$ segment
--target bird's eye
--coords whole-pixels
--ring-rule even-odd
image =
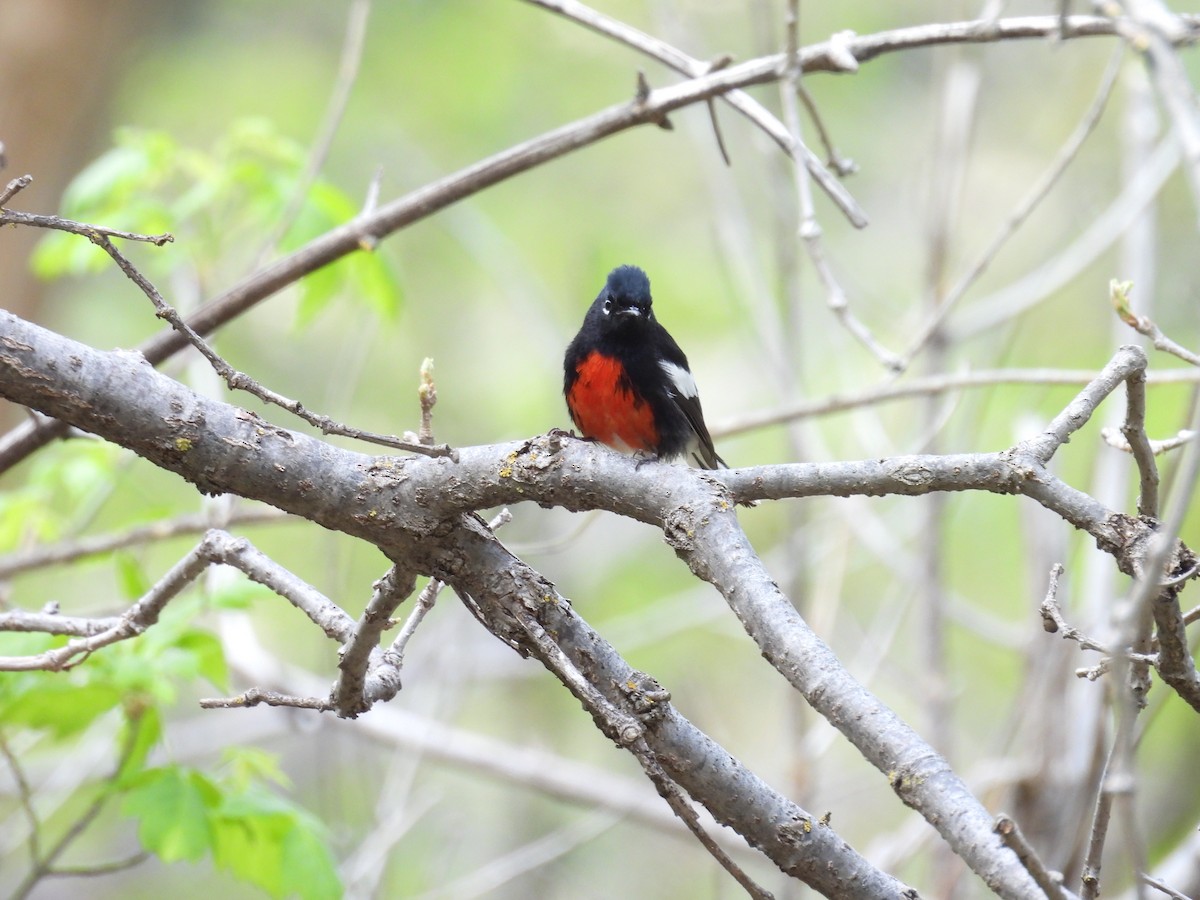
[[[607,316],[611,311],[612,303],[612,299],[606,299],[603,306],[603,311]]]

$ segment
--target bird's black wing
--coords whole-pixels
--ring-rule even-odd
[[[659,325],[656,330],[655,340],[659,363],[671,385],[669,392],[671,400],[684,415],[695,435],[695,446],[688,446],[688,453],[699,467],[708,469],[729,468],[723,459],[716,453],[714,445],[705,423],[697,387],[691,374],[685,354],[666,330]]]

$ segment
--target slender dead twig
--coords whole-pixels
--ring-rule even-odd
[[[10,900],[25,900],[41,880],[56,873],[55,863],[98,817],[107,803],[114,795],[112,789],[99,791],[57,841],[47,849],[44,855],[34,860],[34,864],[10,896]],[[123,769],[136,749],[139,732],[135,722],[131,719],[108,784],[115,783],[117,776]],[[63,874],[76,874],[71,871]]]
[[[1027,870],[1050,900],[1068,900],[1070,894],[1063,886],[1060,875],[1049,871],[1032,846],[1025,838],[1016,822],[1008,814],[1001,813],[996,817],[995,832],[1000,835],[1006,846],[1013,850]]]
[[[793,178],[796,191],[799,223],[798,232],[812,265],[825,291],[826,304],[838,322],[888,370],[897,373],[903,369],[900,358],[882,345],[867,326],[852,313],[846,294],[833,272],[825,253],[821,239],[822,230],[816,218],[810,183],[810,167],[803,156],[793,153]],[[784,123],[798,146],[803,146],[798,105],[802,69],[799,46],[799,13],[798,0],[788,0],[786,27],[787,34],[786,76],[781,82]]]
[[[152,302],[159,317],[171,324],[209,363],[231,390],[242,390],[269,404],[279,406],[318,428],[325,434],[336,434],[427,456],[453,456],[454,450],[447,445],[429,446],[390,435],[382,435],[346,426],[329,417],[310,411],[298,401],[287,398],[264,386],[248,375],[236,369],[220,356],[202,336],[188,324],[182,315],[165,301],[157,289],[112,243],[105,234],[87,233],[88,237],[105,251]]]
[[[6,204],[18,193],[27,187],[32,183],[33,179],[31,175],[27,174],[11,180],[10,180],[2,191],[0,191],[0,208]]]
[[[340,651],[339,669],[341,673],[330,698],[341,717],[352,718],[367,710],[378,700],[390,699],[401,687],[398,669],[391,660],[380,660],[378,665],[371,666],[373,659],[382,656],[378,646],[381,633],[394,624],[390,616],[415,587],[416,572],[396,564],[381,578],[375,582],[373,594],[349,639]]]
[[[63,543],[34,548],[0,557],[0,579],[8,578],[21,573],[112,552],[121,549],[170,539],[175,537],[206,531],[212,524],[211,517],[205,513],[184,515],[171,519],[166,519],[118,533],[84,537]],[[284,521],[292,517],[270,506],[245,510],[234,510],[224,522],[225,525],[248,525]]]
[[[427,185],[331,231],[250,276],[206,303],[187,319],[197,334],[207,334],[304,276],[373,242],[501,181],[624,130],[659,121],[667,112],[754,84],[780,80],[785,59],[781,53],[732,66],[653,93],[644,104],[620,104],[510,148]],[[1059,35],[1071,39],[1117,34],[1117,25],[1108,18],[1097,16],[1071,16],[1064,27],[1058,15],[915,26],[866,36],[843,35],[805,49],[800,56],[804,71],[844,71],[850,62],[861,64],[882,55],[920,47],[965,43],[985,43],[1046,38]],[[68,429],[57,422],[40,428],[26,423],[0,438],[0,472],[5,471],[44,445],[66,435]],[[138,349],[154,366],[190,344],[184,336],[172,329],[155,336]],[[1200,16],[1181,17],[1189,31],[1184,41],[1200,33]]]
[[[1005,245],[1041,203],[1059,181],[1069,166],[1077,157],[1083,145],[1096,128],[1111,96],[1119,73],[1124,52],[1119,48],[1113,53],[1092,103],[1054,158],[1050,166],[1010,213],[989,242],[942,298],[937,307],[921,326],[902,359],[905,369],[927,344],[959,302],[979,280]]]
[[[201,709],[235,709],[248,708],[260,705],[309,709],[323,712],[335,709],[334,703],[329,698],[305,697],[297,697],[274,691],[257,688],[251,688],[239,695],[227,698],[202,698],[197,702]]]
[[[1154,888],[1174,900],[1191,900],[1193,899],[1150,875],[1145,873],[1140,873],[1138,876],[1143,883]]]
[[[1110,297],[1116,313],[1124,323],[1151,340],[1155,348],[1175,356],[1194,366],[1200,366],[1200,356],[1167,337],[1152,320],[1133,311],[1129,299],[1132,283],[1127,281],[1118,281],[1114,279],[1110,283]]]
[[[363,53],[371,4],[371,0],[354,0],[349,9],[337,76],[317,135],[313,141],[304,167],[292,189],[292,194],[279,218],[275,229],[265,242],[259,256],[260,260],[275,248],[293,225],[302,208],[308,192],[324,165],[348,105],[352,90],[357,79]]]
[[[31,864],[37,866],[41,858],[40,839],[41,823],[33,801],[34,793],[18,757],[11,748],[3,731],[0,731],[0,753],[5,759],[17,788],[17,796],[20,807],[28,822],[29,834],[28,844]]]
[[[1129,447],[1139,473],[1139,492],[1137,507],[1139,515],[1156,519],[1159,515],[1159,501],[1158,497],[1159,477],[1154,455],[1145,431],[1145,371],[1132,374],[1126,381],[1126,412],[1121,431]]]
[[[656,37],[643,32],[574,0],[525,0],[532,4],[556,13],[596,32],[618,41],[689,77],[696,77],[726,68],[727,62],[708,63],[694,58]],[[854,226],[860,228],[867,226],[867,217],[843,185],[802,142],[798,133],[784,125],[767,109],[743,91],[735,90],[724,94],[722,99],[762,130],[791,157],[800,157],[812,176]],[[727,163],[728,155],[724,152],[718,128],[717,136]]]
[[[0,208],[0,225],[17,225],[63,231],[86,237],[103,248],[103,241],[113,238],[153,244],[160,247],[175,240],[171,233],[149,235],[125,231],[108,227],[79,222],[54,215],[35,214]]]
[[[1176,449],[1185,445],[1196,439],[1198,433],[1187,429],[1182,429],[1173,437],[1159,440],[1149,439],[1148,444],[1150,451],[1155,457]],[[1126,453],[1132,453],[1132,448],[1122,435],[1119,430],[1106,427],[1101,429],[1101,437],[1112,447]]]
[[[756,411],[731,418],[709,429],[714,437],[725,437],[772,425],[783,424],[794,420],[831,414],[907,398],[960,390],[1009,385],[1085,385],[1097,375],[1094,370],[1039,369],[998,369],[973,372],[937,374],[882,384],[854,394],[832,396],[788,404],[774,410]],[[1200,382],[1200,373],[1182,369],[1147,373],[1147,386]]]
[[[62,670],[72,667],[92,653],[106,646],[136,637],[155,624],[165,606],[210,565],[223,564],[232,566],[287,599],[330,637],[344,642],[350,638],[354,622],[346,613],[318,592],[253,548],[247,540],[211,528],[201,540],[121,616],[99,620],[95,624],[100,630],[90,629],[64,646],[28,656],[0,657],[0,671]],[[36,630],[20,625],[24,618],[39,623],[46,616],[9,611],[0,620],[6,630]],[[61,633],[79,633],[74,630]]]

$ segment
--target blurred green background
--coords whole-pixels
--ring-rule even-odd
[[[361,428],[394,434],[418,426],[417,371],[426,356],[436,362],[435,436],[456,446],[508,441],[569,424],[561,398],[561,354],[611,267],[633,262],[650,273],[658,316],[688,352],[721,453],[733,466],[1001,449],[1038,430],[1078,388],[1024,384],[912,399],[720,437],[746,414],[881,386],[893,379],[832,315],[800,243],[792,165],[766,137],[721,103],[716,108],[733,166],[723,164],[703,105],[673,114],[673,131],[639,127],[518,176],[383,240],[366,289],[348,272],[316,306],[300,288],[285,291],[218,333],[214,343],[233,365],[309,408]],[[946,753],[992,810],[1017,808],[1056,866],[1070,865],[1105,742],[1103,688],[1071,674],[1096,659],[1043,632],[1036,612],[1053,561],[1068,565],[1060,600],[1076,625],[1103,636],[1128,584],[1086,539],[1026,499],[965,495],[929,499],[824,499],[760,505],[739,515],[780,584],[855,674]],[[381,733],[387,709],[351,723],[296,710],[198,711],[194,700],[220,690],[182,678],[158,758],[212,767],[229,744],[276,752],[296,800],[325,823],[350,897],[736,897],[741,891],[684,833],[557,799],[519,773],[505,778],[441,759],[442,724],[505,741],[498,766],[530,747],[549,753],[569,781],[574,762],[610,772],[655,803],[633,759],[612,749],[557,683],[489,637],[448,593],[409,646],[398,736]],[[190,310],[258,265],[334,89],[350,2],[46,3],[12,1],[8,40],[32,58],[2,73],[0,123],[10,177],[30,172],[36,180],[11,206],[53,212],[67,178],[112,149],[119,126],[170,137],[158,184],[134,183],[101,224],[175,232],[174,245],[128,249],[174,305]],[[880,56],[853,75],[811,75],[804,82],[840,152],[859,165],[846,184],[872,222],[858,231],[816,190],[824,250],[855,314],[888,349],[905,352],[935,302],[976,260],[1085,115],[1117,45],[1105,38],[938,47]],[[981,886],[938,855],[931,830],[769,668],[714,590],[695,581],[651,528],[611,517],[518,506],[501,540],[548,577],[633,664],[660,679],[684,714],[762,776],[927,896],[980,896]],[[372,5],[358,76],[320,177],[353,216],[379,170],[382,203],[560,125],[633,98],[638,68],[658,87],[678,77],[627,49],[526,3],[407,0]],[[1195,199],[1179,171],[1138,205],[1145,217],[1086,237],[1169,129],[1148,99],[1141,61],[1127,57],[1102,119],[1055,187],[971,287],[936,342],[900,378],[1003,367],[1099,370],[1117,346],[1137,338],[1110,312],[1108,280],[1134,278],[1133,302],[1185,346],[1198,347]],[[48,449],[4,479],[10,498],[5,550],[222,506],[139,460],[70,445]],[[196,621],[225,640],[234,694],[269,676],[320,694],[336,673],[336,648],[282,600],[258,594],[245,612],[206,612]],[[149,303],[110,265],[95,273],[21,284],[4,306],[102,349],[134,346],[160,329]],[[613,0],[600,9],[707,60],[729,52],[739,61],[783,47],[783,3]],[[1156,686],[1139,793],[1152,863],[1169,856],[1200,813],[1192,714]],[[12,580],[4,600],[31,610],[52,599],[75,615],[122,609],[131,568],[153,582],[193,541],[183,538]],[[299,524],[242,528],[260,548],[357,616],[386,563],[373,548]],[[801,42],[976,16],[980,4],[935,0],[901,3],[803,4]],[[1119,423],[1124,401],[1117,395],[1055,461],[1056,473],[1121,511],[1132,512],[1137,483],[1125,459],[1098,439],[1099,425]],[[89,897],[260,895],[210,865],[151,862],[86,884]],[[29,735],[21,741],[38,781],[81,764],[102,775],[109,743],[58,745]],[[1149,436],[1165,438],[1183,427],[1194,393],[1187,383],[1150,388]],[[92,861],[135,847],[130,821],[115,816],[77,851]],[[287,248],[329,226],[337,203],[307,210],[282,243]],[[165,368],[199,389],[221,393],[210,371],[195,360]],[[807,892],[748,856],[749,871],[784,898]],[[0,881],[23,872],[24,847],[0,838]],[[0,273],[27,269],[29,248],[5,233]],[[1057,281],[1046,270],[1080,239],[1092,252]],[[230,399],[292,429],[308,427],[241,394]],[[1057,3],[1009,2],[1004,15],[1050,14]],[[58,881],[34,896],[77,896],[78,882]],[[197,183],[208,188],[185,220],[181,200]],[[69,816],[68,781],[45,818]],[[1153,372],[1184,368],[1178,360],[1152,352]],[[778,86],[750,91],[778,113]],[[52,65],[63,54],[79,54],[75,70]],[[1194,514],[1182,536],[1198,540]]]

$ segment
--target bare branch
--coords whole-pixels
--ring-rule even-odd
[[[1148,440],[1148,446],[1151,453],[1155,456],[1177,449],[1196,439],[1198,433],[1187,429],[1182,429],[1173,437],[1160,440]],[[1129,443],[1117,429],[1105,427],[1101,429],[1101,436],[1108,445],[1125,453],[1132,453],[1132,449]]]
[[[1001,813],[996,818],[995,829],[1009,848],[1013,850],[1049,900],[1067,900],[1071,895],[1063,887],[1061,874],[1050,872],[1021,832],[1016,822],[1008,814]]]
[[[1114,53],[1091,105],[1055,157],[1050,166],[1010,213],[991,240],[942,298],[937,307],[921,327],[901,360],[902,368],[907,368],[940,327],[959,302],[978,281],[1004,246],[1042,202],[1078,155],[1083,145],[1096,128],[1111,96],[1118,75],[1123,54],[1119,50]]]
[[[1174,13],[1155,0],[1118,0],[1130,17],[1114,19],[1118,31],[1134,49],[1145,56],[1149,73],[1163,104],[1172,118],[1175,133],[1183,151],[1186,162],[1185,171],[1192,187],[1194,201],[1200,213],[1200,110],[1184,64],[1175,51],[1175,44],[1195,36],[1191,34],[1194,23]]]
[[[71,541],[24,550],[0,558],[0,579],[37,569],[74,561],[123,549],[205,531],[213,524],[208,513],[182,515],[172,519],[164,519],[120,533],[85,537]],[[283,521],[289,518],[284,512],[268,507],[234,510],[225,521],[225,525],[247,525]]]
[[[1154,888],[1174,900],[1193,900],[1184,894],[1174,889],[1157,879],[1145,873],[1141,873],[1139,877],[1144,884]]]
[[[295,222],[303,206],[304,200],[324,165],[344,115],[359,71],[364,47],[371,4],[371,0],[355,0],[350,6],[336,80],[317,135],[313,141],[303,170],[298,177],[289,200],[280,215],[275,230],[264,243],[260,258],[273,251]]]
[[[399,670],[393,659],[381,658],[371,665],[373,658],[386,656],[378,647],[380,635],[395,624],[391,618],[392,613],[415,588],[416,572],[396,564],[374,584],[374,592],[346,645],[342,649],[338,666],[341,674],[330,698],[341,717],[353,718],[365,711],[376,701],[390,699],[400,688]]]
[[[100,226],[77,222],[54,215],[40,215],[6,209],[0,209],[0,225],[18,225],[64,231],[85,237],[102,247],[109,238],[115,238],[153,244],[160,247],[175,240],[172,234],[146,235]]]
[[[783,424],[796,420],[847,411],[906,398],[938,394],[961,390],[1006,385],[1086,385],[1098,374],[1093,370],[1029,369],[1000,369],[972,372],[936,374],[899,382],[886,383],[851,395],[836,395],[790,404],[775,410],[750,412],[725,421],[710,429],[714,437],[729,436],[771,425]],[[1147,386],[1200,382],[1200,373],[1187,370],[1147,373]]]
[[[793,177],[796,190],[799,221],[798,232],[815,272],[825,290],[826,304],[839,323],[887,369],[893,372],[902,371],[902,365],[898,356],[881,345],[867,327],[851,312],[845,292],[837,280],[826,258],[821,240],[822,230],[817,221],[810,186],[810,167],[801,155],[793,154]],[[799,16],[797,0],[789,0],[787,18],[786,78],[781,82],[782,101],[786,128],[793,136],[797,146],[803,147],[797,96],[801,88],[801,67],[798,39]]]
[[[622,131],[655,122],[673,110],[755,84],[779,80],[786,74],[784,54],[756,59],[653,92],[644,104],[620,104],[511,148],[421,188],[320,237],[213,298],[187,320],[196,333],[204,336],[288,285],[326,265],[488,187],[531,168]],[[1065,29],[1058,15],[915,26],[863,37],[842,36],[806,49],[800,54],[803,72],[843,71],[848,57],[861,64],[886,53],[942,44],[983,43],[1062,36],[1070,39],[1115,34],[1118,26],[1110,19],[1094,16],[1070,16]],[[25,424],[0,438],[0,472],[6,471],[30,453],[65,434],[63,426],[56,424],[40,429]],[[156,365],[188,345],[186,338],[173,330],[159,334],[140,347],[145,358]],[[1200,32],[1200,16],[1182,17],[1189,30],[1187,39]]]
[[[225,381],[231,390],[242,390],[269,404],[277,405],[318,428],[325,434],[336,434],[428,456],[451,456],[454,451],[448,446],[430,446],[389,435],[380,435],[345,426],[326,416],[311,412],[297,401],[289,399],[265,387],[249,376],[231,366],[194,330],[174,308],[167,304],[153,284],[103,235],[88,234],[89,238],[108,253],[127,276],[138,286],[154,305],[158,316],[169,322],[210,364]]]
[[[230,406],[198,396],[126,355],[100,353],[0,312],[0,392],[121,443],[206,489],[263,498],[321,524],[370,541],[394,558],[411,561],[421,572],[445,579],[478,602],[496,635],[529,647],[529,633],[514,630],[515,596],[554,620],[543,628],[562,644],[568,625],[544,598],[558,596],[540,577],[518,589],[513,583],[513,562],[477,520],[461,513],[519,500],[538,500],[574,509],[603,507],[662,527],[668,541],[697,574],[719,587],[768,660],[883,773],[904,802],[920,810],[976,872],[1002,896],[1024,896],[1030,878],[1016,862],[1000,863],[991,817],[926,743],[850,676],[796,612],[757,558],[740,528],[722,481],[739,499],[860,493],[918,494],[938,490],[981,490],[1025,494],[1088,532],[1131,573],[1149,526],[1133,517],[1123,517],[1055,478],[1044,466],[1056,449],[1088,420],[1103,399],[1146,363],[1137,347],[1122,347],[1104,369],[1040,435],[1004,453],[914,457],[819,465],[792,464],[704,474],[668,465],[642,465],[602,447],[553,435],[516,444],[462,449],[457,463],[447,459],[373,459],[327,446],[314,438],[263,426]],[[592,663],[574,663],[594,688],[603,688]],[[64,354],[79,358],[79,367],[45,368]],[[487,548],[482,570],[463,565]],[[93,390],[87,379],[101,377],[106,391]],[[506,613],[488,612],[489,597]],[[595,639],[589,639],[584,655],[595,653]],[[668,769],[685,786],[682,773]]]
[[[1126,415],[1121,431],[1130,448],[1139,473],[1140,489],[1137,504],[1138,514],[1150,518],[1159,518],[1159,501],[1158,496],[1159,476],[1153,452],[1145,432],[1145,371],[1132,372],[1126,382]]]
[[[1129,301],[1129,293],[1132,288],[1132,282],[1121,282],[1114,279],[1110,283],[1110,297],[1115,310],[1124,323],[1151,340],[1156,349],[1173,355],[1194,366],[1200,366],[1200,356],[1183,347],[1166,336],[1152,320],[1133,311]]]
[[[33,179],[31,175],[26,174],[17,178],[10,180],[4,189],[0,193],[0,208],[6,204],[19,192],[30,185]]]
[[[35,655],[20,657],[0,657],[0,671],[62,670],[78,664],[80,655],[84,657],[105,646],[135,637],[156,623],[163,607],[214,562],[231,565],[288,599],[330,637],[345,640],[349,635],[354,623],[345,612],[293,575],[280,568],[249,544],[247,540],[213,529],[141,598],[119,617],[98,620],[94,622],[13,611],[0,615],[0,629],[16,631],[42,630],[34,626],[46,624],[50,633],[81,634],[64,646]]]
[[[533,4],[559,14],[599,33],[612,38],[690,77],[698,77],[726,67],[727,63],[716,65],[695,59],[657,38],[610,17],[574,0],[525,0]],[[761,129],[787,153],[802,163],[852,224],[859,228],[866,227],[867,217],[841,183],[823,166],[818,158],[800,141],[798,132],[783,125],[772,113],[746,93],[734,89],[721,98]],[[717,129],[718,141],[727,164],[729,160]],[[714,110],[712,114],[715,127],[716,118]]]
[[[312,697],[306,698],[289,696],[278,692],[256,688],[251,688],[239,695],[229,698],[203,698],[198,701],[202,709],[235,708],[250,708],[261,704],[271,706],[310,709],[322,712],[334,710],[335,706],[331,700]]]

